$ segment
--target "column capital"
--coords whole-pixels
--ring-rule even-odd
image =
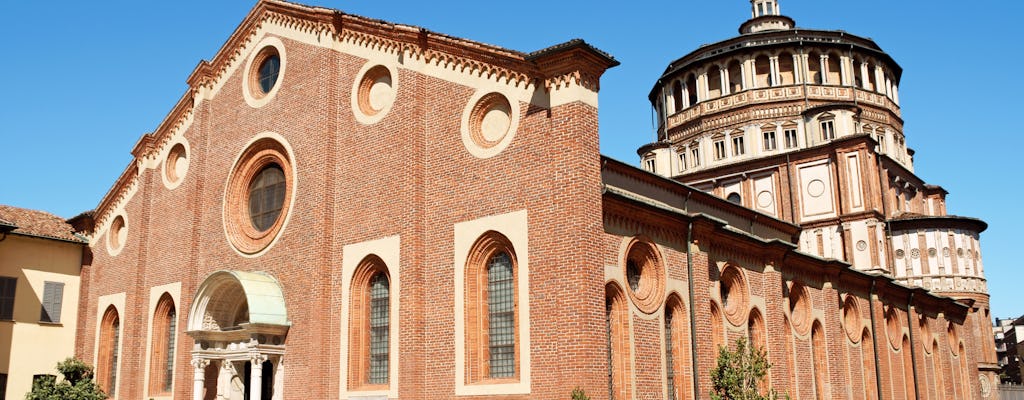
[[[262,363],[268,360],[268,356],[264,354],[254,352],[249,354],[249,357],[253,368],[262,368]]]
[[[193,358],[190,363],[194,368],[199,369],[204,369],[209,365],[210,361],[211,360],[200,358]]]

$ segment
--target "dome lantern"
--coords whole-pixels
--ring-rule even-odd
[[[764,31],[792,29],[796,24],[790,17],[782,16],[778,0],[751,0],[751,19],[743,23],[740,28],[740,34],[746,34],[755,33]]]

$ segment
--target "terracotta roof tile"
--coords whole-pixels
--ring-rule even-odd
[[[44,211],[26,209],[4,205],[0,205],[0,223],[18,227],[10,233],[82,243],[86,242],[80,237],[75,235],[73,227],[62,218]]]

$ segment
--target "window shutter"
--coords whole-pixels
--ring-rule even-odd
[[[0,320],[13,320],[13,315],[15,292],[17,282],[17,278],[7,277],[0,277]]]
[[[57,323],[60,322],[62,301],[63,289],[64,283],[56,282],[45,282],[40,321],[45,322]]]

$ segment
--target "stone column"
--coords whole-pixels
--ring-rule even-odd
[[[866,62],[860,62],[861,85],[861,89],[866,89],[869,82],[868,75],[868,66]]]
[[[696,84],[698,88],[697,95],[697,101],[700,102],[708,99],[708,76],[706,72],[704,72],[697,76]]]
[[[250,357],[251,366],[250,377],[250,400],[262,400],[262,374],[263,362],[267,360],[267,356],[260,354],[252,354]]]
[[[284,369],[283,356],[279,356],[274,371],[274,380],[272,400],[283,400],[284,378]]]
[[[793,64],[794,84],[801,84],[805,81],[806,71],[802,58],[804,58],[799,54],[793,54]]]
[[[819,69],[821,76],[821,84],[831,84],[828,77],[830,70],[828,63],[828,55],[824,54],[820,56],[819,63]]]
[[[191,363],[194,368],[193,383],[193,400],[201,400],[203,399],[205,383],[205,369],[209,364],[209,360],[197,358],[193,358]]]
[[[720,74],[721,96],[723,97],[726,95],[730,94],[731,90],[729,80],[729,73],[727,67],[720,67]]]
[[[779,85],[779,77],[780,79],[778,68],[778,56],[769,57],[770,70],[769,77],[769,86],[775,86]]]
[[[844,56],[840,57],[841,81],[842,86],[850,86],[849,71],[849,66],[848,66],[851,61],[848,57]]]
[[[753,58],[743,59],[743,62],[739,64],[739,69],[743,77],[743,90],[756,88],[758,86],[755,77],[758,74],[751,71],[755,71]]]

